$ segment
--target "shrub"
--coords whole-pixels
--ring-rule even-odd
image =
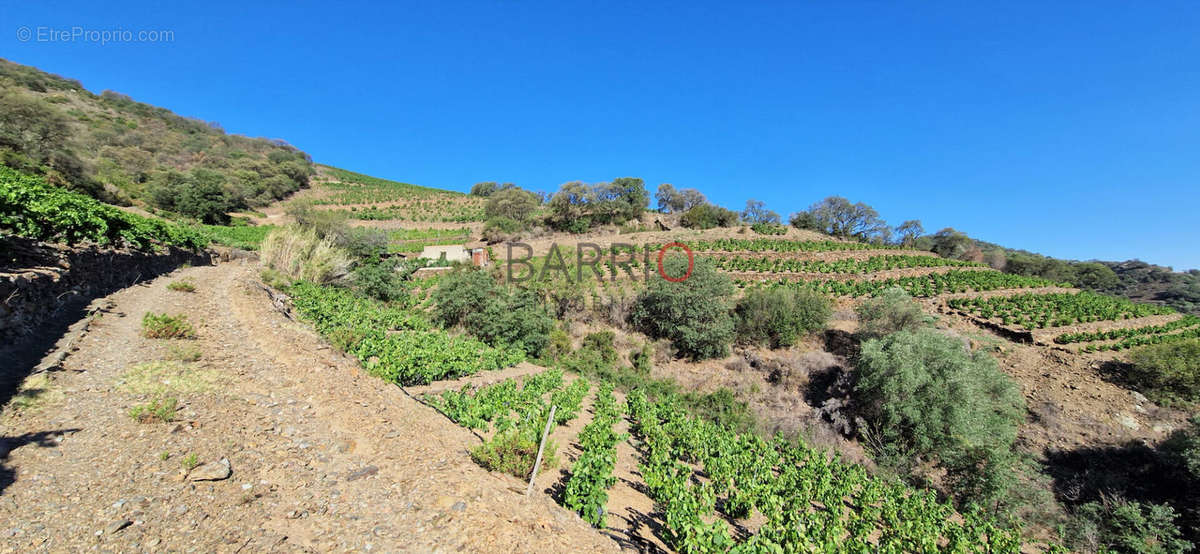
[[[273,230],[265,238],[261,247],[261,258],[264,265],[285,275],[294,280],[301,280],[319,283],[328,283],[343,278],[348,274],[352,259],[346,251],[336,246],[333,239],[329,237],[321,238],[316,231],[296,226],[288,226]]]
[[[1131,351],[1129,358],[1133,366],[1128,375],[1131,382],[1157,401],[1168,403],[1174,400],[1182,400],[1188,402],[1200,401],[1200,338],[1144,346]]]
[[[707,229],[717,227],[729,227],[737,224],[739,217],[738,213],[719,206],[708,204],[701,204],[690,209],[682,215],[679,223],[685,227],[696,229]]]
[[[494,346],[507,345],[520,349],[530,356],[539,356],[549,344],[555,322],[535,292],[527,290],[510,291],[497,283],[486,272],[475,270],[466,270],[453,273],[444,279],[432,295],[434,303],[433,319],[446,328],[461,324],[469,333]]]
[[[166,286],[169,290],[181,292],[195,292],[196,289],[193,283],[186,281],[172,281]]]
[[[615,335],[613,331],[606,330],[590,333],[585,336],[581,344],[581,350],[587,350],[596,353],[601,361],[607,364],[615,364],[618,359],[618,355],[615,345]]]
[[[367,296],[386,302],[399,302],[409,298],[409,290],[403,274],[397,271],[395,262],[390,260],[362,264],[353,271],[353,283],[355,288]]]
[[[550,341],[550,334],[554,327],[554,320],[532,291],[518,290],[511,293],[502,292],[485,304],[482,310],[469,313],[465,320],[465,326],[470,333],[487,343],[496,346],[505,345],[517,348],[532,357],[539,356],[546,348]]]
[[[442,326],[448,328],[463,324],[468,314],[489,304],[492,298],[500,294],[500,287],[490,275],[483,271],[469,269],[456,271],[442,278],[431,296],[434,304],[433,319]]]
[[[978,500],[994,499],[1003,493],[1011,477],[1012,447],[1024,415],[1024,401],[1017,386],[987,353],[968,350],[962,340],[930,328],[902,331],[863,343],[858,362],[857,402],[886,461],[903,467],[916,456],[936,458],[950,473],[951,481],[959,481],[967,487],[959,495]]]
[[[832,303],[828,298],[817,292],[805,289],[773,288],[750,290],[737,304],[737,335],[740,340],[769,346],[773,348],[793,345],[801,335],[824,328],[832,312]]]
[[[192,339],[196,337],[195,329],[187,320],[186,316],[182,315],[173,316],[166,314],[157,314],[149,312],[144,315],[142,322],[142,335],[147,338],[153,338],[172,339],[176,338],[187,339]]]
[[[1133,502],[1120,499],[1106,498],[1099,502],[1089,502],[1079,507],[1070,523],[1065,530],[1065,539],[1077,550],[1102,552],[1172,554],[1192,551],[1192,544],[1182,539],[1180,531],[1175,523],[1176,513],[1169,505]]]
[[[766,223],[756,223],[751,225],[751,229],[758,234],[767,235],[784,235],[787,231],[786,227],[777,222],[770,222]]]
[[[696,259],[692,275],[680,283],[657,278],[651,281],[635,302],[631,318],[633,324],[652,338],[668,338],[679,353],[697,360],[724,356],[734,337],[734,322],[729,305],[734,289],[729,277],[718,272],[707,259]],[[663,261],[666,275],[678,276],[687,273],[688,260],[682,256],[672,256]]]
[[[1190,421],[1190,427],[1186,429],[1175,431],[1165,443],[1163,449],[1175,465],[1183,469],[1200,485],[1200,415],[1193,415]]]
[[[901,331],[914,331],[928,324],[929,318],[923,312],[919,303],[913,300],[903,288],[894,287],[884,291],[878,296],[861,302],[856,308],[859,319],[859,334],[866,338],[879,337]]]
[[[203,356],[203,352],[200,348],[189,346],[183,346],[174,344],[169,347],[168,359],[185,362],[191,362],[198,361]]]
[[[172,421],[177,410],[177,400],[173,398],[167,398],[165,399],[156,399],[146,404],[138,405],[130,409],[129,414],[131,418],[141,423],[149,423],[157,421],[166,423]]]
[[[482,234],[482,238],[489,243],[503,242],[511,239],[524,227],[521,223],[513,219],[506,217],[491,217],[486,222]]]
[[[539,445],[540,437],[519,428],[514,428],[497,433],[491,440],[472,449],[471,456],[474,461],[490,471],[497,471],[525,479],[530,477],[535,463]],[[548,439],[543,452],[543,457],[539,472],[555,467],[558,463],[555,443]]]

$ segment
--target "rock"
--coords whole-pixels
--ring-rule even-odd
[[[104,532],[106,534],[114,534],[118,532],[132,524],[132,521],[124,519],[122,520],[118,520],[111,523],[105,527]]]
[[[172,511],[177,515],[182,515],[188,512],[188,506],[184,505],[177,505]]]
[[[211,462],[203,464],[193,469],[188,475],[188,480],[193,481],[210,481],[223,480],[229,478],[232,474],[230,463],[227,458],[223,458],[218,462]]]
[[[467,505],[465,501],[459,501],[452,506],[451,509],[453,511],[461,512],[465,510]]]
[[[1140,404],[1144,404],[1149,402],[1148,398],[1142,394],[1136,391],[1130,391],[1131,396],[1132,396],[1136,403]]]
[[[1117,417],[1117,421],[1123,426],[1131,430],[1137,431],[1136,430],[1140,429],[1140,425],[1137,420],[1130,415],[1125,413],[1120,413]]]
[[[346,481],[353,481],[358,479],[375,475],[379,471],[378,467],[371,465],[373,466],[366,466],[357,470],[352,471],[346,475]]]

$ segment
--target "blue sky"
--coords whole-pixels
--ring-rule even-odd
[[[77,79],[93,91],[113,89],[181,114],[219,122],[230,132],[287,139],[323,163],[406,182],[463,190],[482,180],[509,181],[534,190],[552,190],[565,181],[641,176],[652,190],[661,182],[700,189],[716,202],[739,210],[752,197],[786,216],[828,195],[840,195],[872,205],[892,224],[916,217],[931,232],[948,225],[982,239],[1063,258],[1143,259],[1181,269],[1200,268],[1196,211],[1200,198],[1200,4],[1179,2],[842,2],[735,3],[490,2],[394,4],[221,3],[6,2],[0,30],[3,57]],[[21,28],[171,30],[171,42],[109,44],[17,40]]]

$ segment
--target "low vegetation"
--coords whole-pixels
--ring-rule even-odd
[[[196,287],[191,281],[185,280],[179,280],[168,283],[167,288],[170,290],[180,292],[186,292],[190,293],[196,291]]]
[[[780,289],[756,289],[749,291],[736,304],[737,327],[736,332],[739,341],[775,348],[793,346],[803,335],[825,328],[832,313],[832,302],[826,297],[811,290]]]
[[[167,423],[173,420],[177,410],[177,399],[173,398],[156,398],[147,403],[137,405],[130,409],[129,414],[131,418],[140,423],[151,423],[156,422]]]
[[[272,230],[261,244],[261,260],[264,265],[294,280],[318,283],[328,283],[346,277],[349,273],[352,263],[352,259],[349,253],[337,245],[332,237],[322,237],[315,229],[303,227],[285,227]]]
[[[1169,403],[1181,401],[1188,402],[1200,402],[1200,339],[1191,339],[1163,344],[1144,346],[1129,352],[1132,365],[1127,377],[1134,387],[1160,402]]]
[[[159,313],[148,312],[142,318],[142,335],[147,338],[160,339],[196,339],[196,331],[185,315],[169,315],[165,313]]]
[[[728,277],[718,272],[707,260],[697,258],[686,281],[674,282],[663,279],[652,279],[634,303],[631,319],[634,326],[654,339],[667,338],[680,354],[695,360],[724,357],[735,337],[735,324],[730,304],[735,289]],[[664,262],[664,270],[668,276],[683,277],[689,271],[689,260],[681,256],[670,256]]]

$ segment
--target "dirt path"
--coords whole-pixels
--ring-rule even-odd
[[[249,286],[254,271],[242,265],[191,268],[111,295],[115,308],[94,323],[48,386],[56,392],[35,407],[0,413],[0,551],[101,551],[320,552],[337,550],[507,552],[616,551],[618,546],[543,495],[525,497],[471,462],[464,446],[474,440],[467,432],[387,383],[363,374],[353,363],[327,348],[308,328],[275,312],[262,292]],[[142,315],[148,311],[186,314],[197,325],[197,341],[150,340],[139,336]],[[147,386],[180,401],[173,423],[136,423],[127,412],[133,406],[148,401]],[[200,351],[199,361],[158,363],[171,356],[171,342]],[[172,292],[165,284],[181,277],[196,283],[196,293]],[[232,475],[218,480],[192,481],[208,469],[223,477],[221,460],[228,460]],[[183,463],[191,454],[202,466],[186,474]]]

